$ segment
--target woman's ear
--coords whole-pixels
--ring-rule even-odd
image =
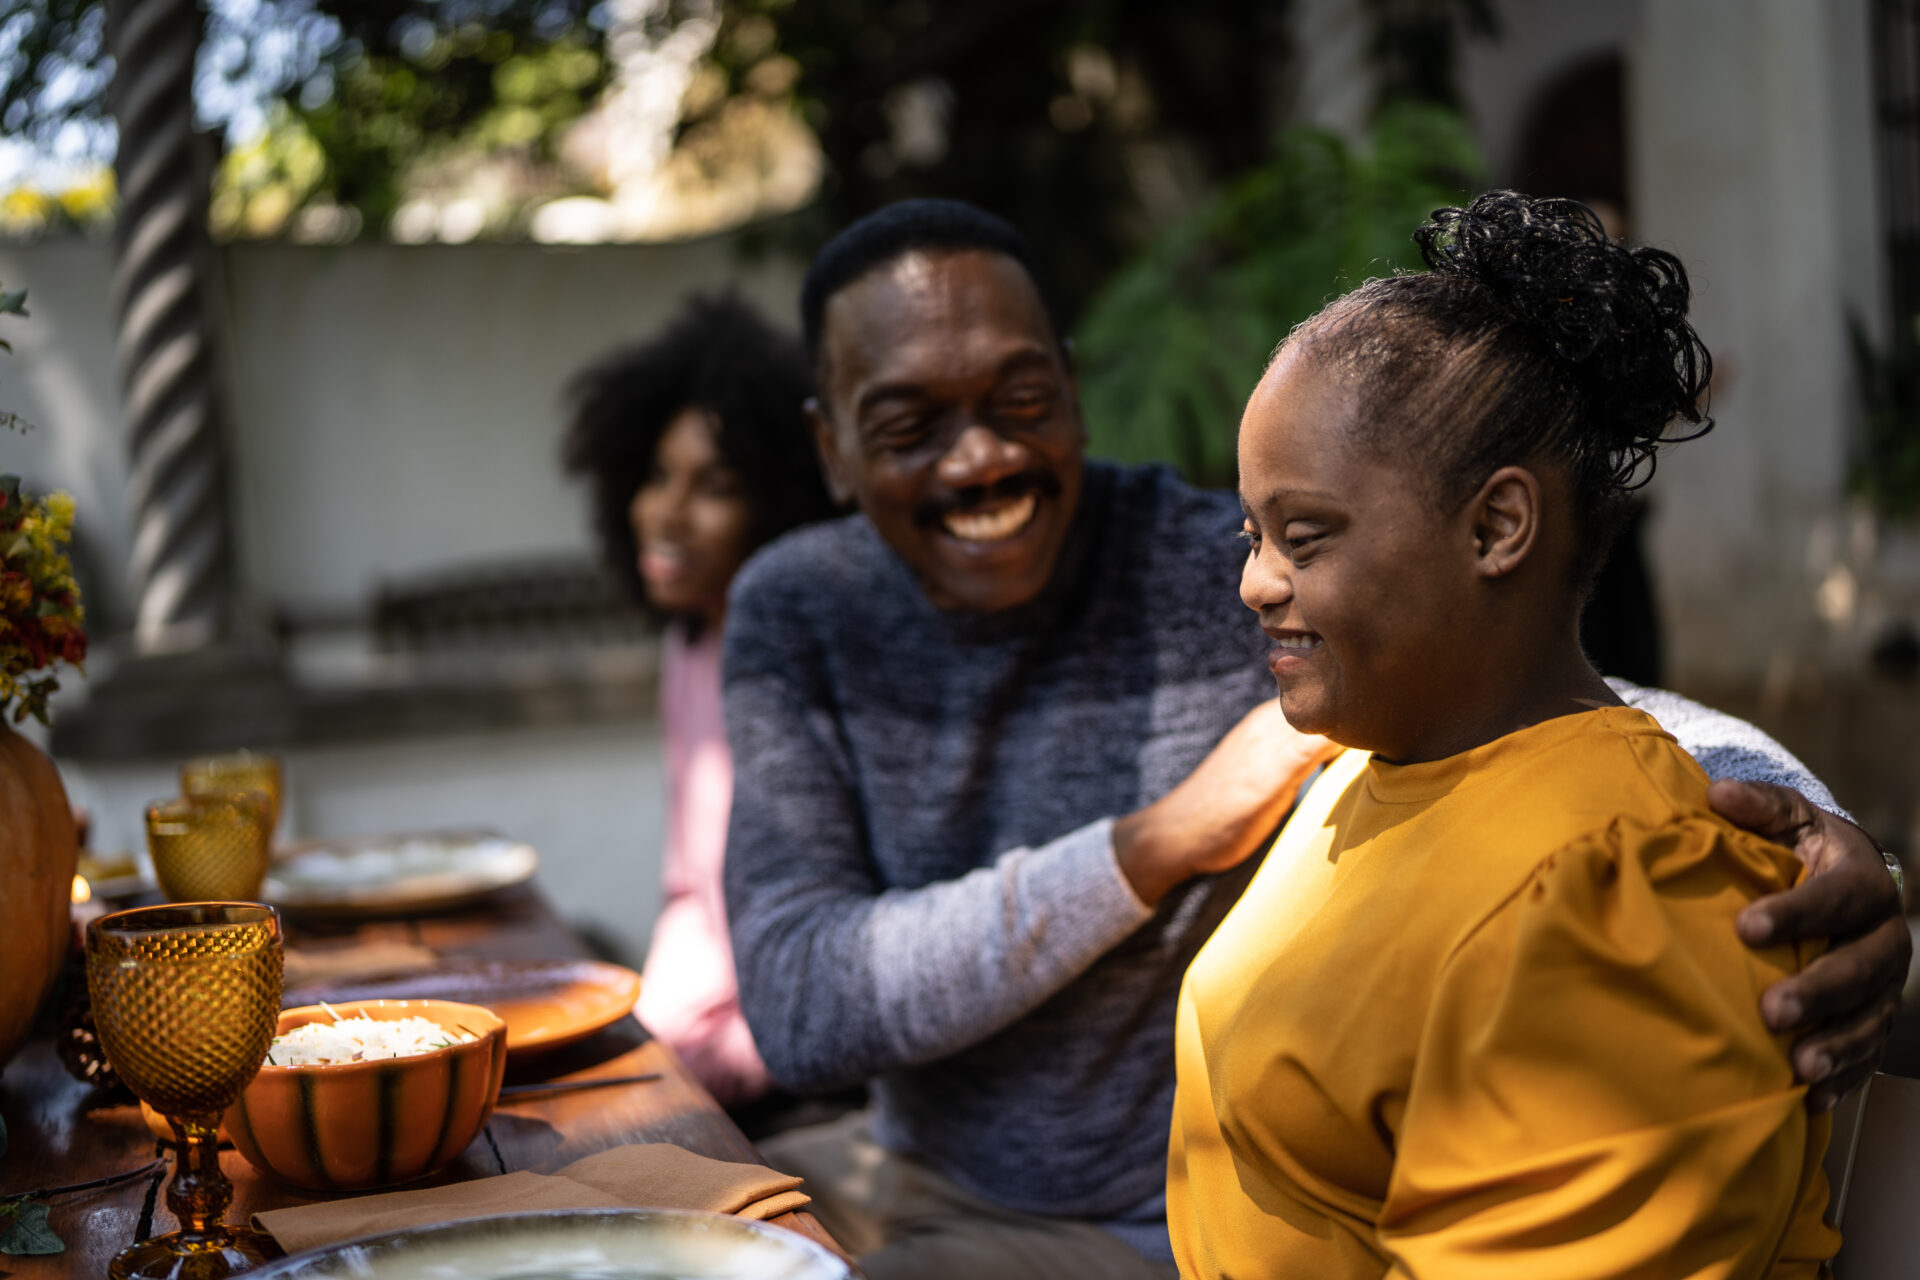
[[[844,464],[839,452],[837,432],[817,398],[810,396],[803,402],[803,410],[808,421],[828,491],[837,506],[850,507],[856,497],[846,475]]]
[[[1539,537],[1541,518],[1541,484],[1533,472],[1518,466],[1506,466],[1496,471],[1487,479],[1470,504],[1476,570],[1483,578],[1500,578],[1512,573],[1531,553]]]

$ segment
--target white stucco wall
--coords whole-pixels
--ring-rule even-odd
[[[1496,40],[1470,39],[1463,48],[1459,78],[1466,109],[1487,164],[1489,180],[1500,185],[1514,181],[1515,152],[1524,115],[1538,92],[1562,72],[1592,55],[1621,49],[1634,34],[1647,0],[1606,0],[1601,4],[1578,0],[1498,0],[1495,7],[1500,29]]]
[[[0,408],[17,413],[35,425],[26,434],[0,433],[0,471],[21,474],[32,489],[68,489],[78,503],[77,534],[89,607],[112,617],[128,616],[121,572],[131,541],[131,527],[124,508],[128,472],[119,429],[119,390],[115,373],[110,295],[111,252],[105,243],[74,238],[22,245],[0,244],[0,288],[28,290],[28,318],[0,317],[0,335],[13,345],[11,357],[0,352]]]
[[[662,322],[688,291],[734,283],[784,325],[793,326],[798,270],[782,260],[746,268],[722,239],[675,245],[566,248],[519,245],[297,247],[286,245],[236,245],[222,255],[231,328],[226,359],[241,566],[252,596],[262,602],[349,608],[362,602],[383,577],[526,553],[585,550],[589,542],[581,505],[557,468],[561,390],[570,372],[616,343],[644,336]],[[0,327],[15,344],[14,360],[0,359],[0,401],[42,427],[26,437],[0,438],[0,465],[74,492],[87,538],[106,568],[125,565],[130,533],[122,508],[125,477],[112,358],[108,246],[102,242],[57,240],[0,246],[0,286],[29,289],[30,320]],[[109,617],[127,616],[125,585],[115,573],[101,584]]]
[[[1500,38],[1467,44],[1460,79],[1493,182],[1511,182],[1518,131],[1535,94],[1567,67],[1595,53],[1618,48],[1627,64],[1627,156],[1637,238],[1679,254],[1695,285],[1694,323],[1716,358],[1712,435],[1667,453],[1649,493],[1655,512],[1647,543],[1665,624],[1668,682],[1705,692],[1769,684],[1776,694],[1826,673],[1859,674],[1864,650],[1888,616],[1920,611],[1920,562],[1910,532],[1883,530],[1851,509],[1844,493],[1848,448],[1858,409],[1845,317],[1855,313],[1876,333],[1885,327],[1885,259],[1876,183],[1866,0],[1625,0],[1601,5],[1565,0],[1499,0]]]
[[[1662,0],[1646,5],[1629,53],[1630,158],[1640,236],[1683,257],[1696,284],[1695,323],[1717,360],[1713,435],[1673,451],[1655,480],[1652,536],[1674,675],[1682,683],[1719,684],[1760,675],[1779,681],[1824,665],[1858,666],[1864,619],[1822,604],[1820,588],[1847,547],[1844,481],[1855,389],[1844,323],[1849,311],[1879,325],[1885,269],[1874,176],[1866,0]]]

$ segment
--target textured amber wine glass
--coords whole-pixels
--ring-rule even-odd
[[[175,1136],[179,1161],[166,1200],[181,1229],[134,1245],[113,1260],[110,1280],[216,1280],[281,1254],[271,1235],[223,1223],[233,1190],[220,1169],[216,1134],[220,1117],[259,1071],[275,1033],[282,989],[282,934],[276,912],[252,903],[203,902],[129,910],[100,917],[88,926],[86,956],[93,1015],[107,1059],[132,1092],[169,1120]]]
[[[182,764],[180,771],[182,794],[187,797],[219,795],[236,791],[254,791],[265,797],[269,843],[277,826],[282,803],[282,768],[278,756],[241,751],[232,753],[191,759]]]
[[[256,791],[234,791],[152,803],[145,811],[147,838],[155,872],[164,894],[174,902],[257,899],[269,864],[271,823],[265,799]]]

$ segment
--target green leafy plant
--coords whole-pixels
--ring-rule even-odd
[[[137,1168],[80,1183],[44,1188],[0,1198],[0,1255],[32,1256],[64,1253],[66,1245],[49,1223],[49,1202],[59,1197],[92,1191],[159,1174],[165,1167],[165,1161],[156,1159]]]
[[[0,315],[15,315],[25,318],[28,314],[24,307],[27,295],[25,290],[9,292],[0,288]],[[0,410],[0,429],[23,431],[31,429],[31,425],[12,411]],[[12,349],[10,342],[0,338],[0,349],[10,353]]]
[[[0,1255],[39,1256],[58,1254],[65,1251],[65,1244],[49,1223],[49,1201],[59,1196],[99,1189],[155,1174],[166,1166],[157,1158],[138,1168],[77,1184],[44,1188],[0,1198]],[[8,1139],[4,1120],[0,1118],[0,1160],[8,1153]]]
[[[36,1200],[15,1199],[0,1204],[0,1254],[23,1256],[51,1255],[64,1252],[65,1244],[48,1223],[48,1206]]]
[[[1237,181],[1157,238],[1097,295],[1076,335],[1083,402],[1095,451],[1124,461],[1170,461],[1196,483],[1226,487],[1234,482],[1235,429],[1246,398],[1277,341],[1331,298],[1372,277],[1419,265],[1410,234],[1436,208],[1460,202],[1481,171],[1481,161],[1461,118],[1436,106],[1400,104],[1382,110],[1366,146],[1355,148],[1326,131],[1299,127],[1283,135],[1272,162]]]
[[[27,294],[25,290],[11,291],[0,290],[0,314],[14,314],[24,317],[28,314],[25,309]],[[11,352],[11,344],[4,339],[0,339],[0,350]]]

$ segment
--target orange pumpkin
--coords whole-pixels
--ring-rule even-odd
[[[66,960],[71,934],[71,899],[78,843],[72,812],[58,772],[51,760],[24,736],[0,722],[0,1065],[4,1064],[26,1039],[36,1012]]]
[[[297,1187],[313,1190],[357,1190],[389,1185],[433,1173],[455,1159],[479,1133],[497,1101],[506,1062],[506,1023],[479,1006],[429,1000],[377,1000],[289,1009],[280,1014],[277,1035],[311,1022],[365,1015],[380,1021],[422,1016],[448,1029],[474,1032],[475,1039],[413,1056],[354,1063],[296,1066],[264,1065],[222,1121],[236,1148],[255,1167]]]

